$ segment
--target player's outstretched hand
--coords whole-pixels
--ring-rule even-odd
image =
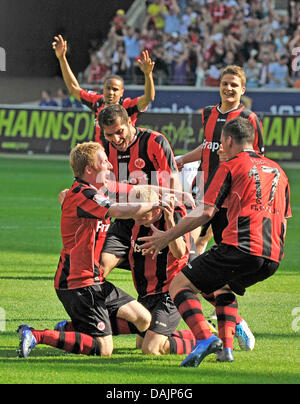
[[[65,56],[67,51],[67,41],[64,40],[62,36],[63,35],[59,35],[54,37],[55,41],[52,43],[52,47],[55,52],[57,58],[60,59],[60,58]]]
[[[152,61],[147,50],[146,50],[142,52],[141,57],[137,59],[138,65],[145,75],[152,73],[155,64],[156,63]]]
[[[138,241],[144,241],[144,244],[140,246],[143,250],[144,255],[149,254],[151,254],[153,260],[155,259],[161,250],[165,248],[168,244],[166,241],[165,233],[166,232],[158,230],[152,223],[151,228],[153,232],[152,236],[142,237],[138,238]]]

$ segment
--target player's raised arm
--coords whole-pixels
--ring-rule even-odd
[[[153,77],[153,71],[155,63],[152,61],[147,50],[146,50],[144,51],[143,51],[141,56],[138,60],[138,63],[140,68],[144,74],[145,78],[145,88],[144,95],[140,96],[138,102],[138,107],[140,111],[142,111],[154,100],[155,96],[155,89]]]
[[[64,81],[69,92],[73,96],[80,102],[80,94],[81,88],[77,80],[70,67],[66,57],[67,49],[67,41],[65,41],[61,35],[53,37],[55,41],[52,43],[52,48],[54,49],[56,56],[59,61]]]

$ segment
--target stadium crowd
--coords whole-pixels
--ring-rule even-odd
[[[112,22],[108,37],[109,46],[101,46],[94,40],[90,49],[90,64],[80,76],[80,83],[98,85],[103,83],[108,74],[120,74],[124,79],[126,84],[143,84],[143,76],[138,67],[137,59],[143,50],[148,50],[151,58],[155,61],[155,85],[172,85],[207,86],[218,87],[220,80],[220,74],[225,65],[236,64],[245,68],[248,88],[263,87],[277,88],[282,87],[296,87],[300,86],[298,69],[293,69],[293,60],[296,56],[294,51],[300,44],[300,3],[291,0],[285,12],[275,10],[275,0],[146,0],[146,17],[137,28],[126,24],[126,16],[123,9],[118,10]]]

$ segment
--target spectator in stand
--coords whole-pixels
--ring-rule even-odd
[[[243,57],[244,61],[248,61],[248,60],[250,57],[252,51],[255,50],[256,52],[256,58],[258,57],[259,49],[259,43],[256,39],[256,36],[254,32],[255,31],[249,30],[246,39],[242,44],[241,52]]]
[[[67,90],[63,88],[59,88],[57,92],[57,96],[60,100],[60,106],[63,108],[67,108],[65,109],[72,108],[72,102],[68,94]]]
[[[102,63],[99,59],[97,55],[93,52],[90,56],[90,63],[88,67],[86,69],[83,76],[85,82],[89,84],[97,84],[95,85],[103,84],[106,78],[111,72],[106,63]]]
[[[200,87],[204,86],[205,84],[206,73],[208,65],[208,62],[204,60],[201,51],[201,46],[199,43],[196,48],[197,60],[196,74],[196,78],[195,87],[199,88]]]
[[[221,22],[230,18],[231,14],[231,9],[220,0],[214,0],[210,3],[212,3],[209,8],[209,11],[213,19],[213,24],[217,24]]]
[[[273,34],[274,36],[274,41],[276,48],[276,52],[280,53],[281,54],[285,54],[288,49],[289,42],[289,38],[287,35],[287,33],[285,28],[280,28],[276,30],[275,30]]]
[[[295,31],[300,24],[300,3],[297,1],[289,1],[289,9],[290,21],[293,28]]]
[[[173,83],[172,79],[173,77],[173,67],[174,61],[180,57],[183,54],[184,48],[181,41],[180,40],[179,33],[173,32],[169,38],[168,42],[164,46],[166,54],[165,55],[165,59],[168,66],[169,85]]]
[[[140,41],[140,45],[141,51],[143,51],[147,50],[150,56],[151,57],[152,57],[152,53],[154,48],[159,44],[159,42],[157,38],[156,32],[154,28],[152,28],[147,31],[145,28],[143,31],[142,30]]]
[[[185,46],[183,53],[173,60],[172,71],[173,81],[173,85],[187,85],[187,69],[189,54],[188,48],[186,47]]]
[[[164,49],[162,45],[158,45],[160,46],[157,46],[153,49],[152,58],[155,63],[155,74],[154,76],[155,84],[160,85],[166,85],[168,81],[168,76],[169,72],[167,63],[166,62],[165,54]]]
[[[254,50],[252,50],[253,57],[250,57],[246,63],[244,64],[244,68],[245,74],[247,78],[247,87],[250,88],[255,88],[259,87],[259,81],[260,69],[259,65],[254,56],[254,52],[257,52]]]
[[[51,91],[49,90],[43,90],[41,94],[41,100],[39,104],[39,106],[46,107],[57,107],[58,105],[56,101],[52,98]]]
[[[266,87],[278,88],[287,87],[293,87],[293,83],[290,77],[288,68],[287,63],[288,65],[288,60],[286,56],[285,55],[281,55],[279,59],[273,63],[270,64],[269,73],[269,81]]]
[[[262,87],[266,86],[269,82],[269,78],[270,60],[270,56],[268,52],[264,52],[262,56],[262,58],[260,68],[259,83],[260,87]]]
[[[164,32],[169,35],[175,32],[179,34],[180,32],[181,23],[180,18],[180,10],[179,8],[176,0],[172,0],[172,2],[170,6],[167,11],[167,12],[164,13],[165,24],[164,28]]]
[[[162,0],[153,0],[151,4],[148,6],[147,11],[147,15],[145,19],[144,26],[142,26],[148,29],[152,27],[153,28],[159,30],[163,30],[165,25],[165,19],[164,15],[167,11],[167,7],[164,5],[164,1]]]
[[[123,9],[118,9],[114,18],[113,19],[113,24],[115,28],[115,31],[117,35],[123,35],[122,28],[126,25],[126,21],[125,12]]]
[[[140,47],[139,34],[139,30],[132,27],[126,27],[126,29],[122,31],[124,32],[123,41],[125,45],[125,52],[130,62],[129,75],[129,79],[132,83],[134,80],[134,73],[135,63],[136,59],[140,56]]]
[[[182,14],[180,28],[180,35],[184,35],[187,36],[188,34],[188,29],[191,23],[196,20],[197,14],[198,13],[194,12],[192,7],[191,6],[187,6]]]
[[[115,51],[112,58],[112,74],[120,76],[123,78],[125,83],[129,82],[128,78],[128,74],[130,67],[130,62],[126,54],[125,53],[124,47],[123,45],[119,45]]]
[[[221,71],[220,67],[219,67],[215,65],[210,65],[210,66],[207,72],[207,76],[205,80],[205,86],[214,87],[218,87],[220,84],[220,79]]]

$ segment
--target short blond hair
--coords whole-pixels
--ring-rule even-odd
[[[84,175],[85,169],[86,166],[95,167],[95,154],[100,150],[104,150],[102,146],[98,143],[90,141],[92,142],[86,142],[78,144],[74,147],[70,153],[70,165],[72,169],[73,173],[75,177],[80,178]]]
[[[226,67],[225,67],[221,73],[220,80],[222,80],[223,76],[227,74],[231,74],[239,77],[240,78],[242,87],[246,87],[246,77],[244,69],[242,67],[235,65],[230,65]]]

